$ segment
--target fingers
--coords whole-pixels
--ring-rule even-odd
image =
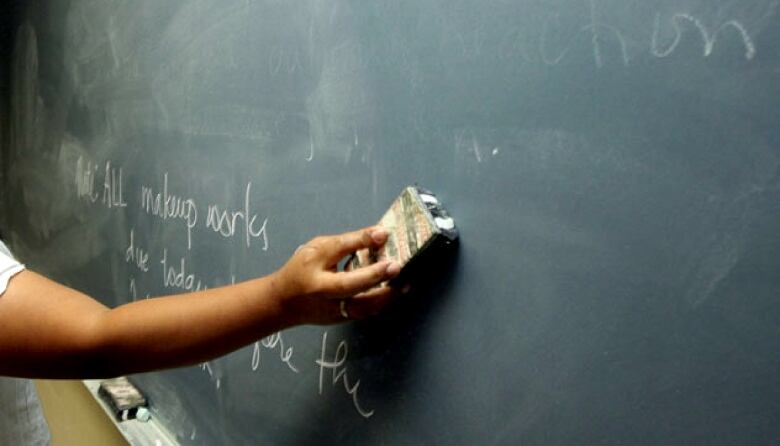
[[[338,281],[336,287],[342,296],[350,296],[364,291],[377,285],[382,282],[389,280],[397,276],[400,272],[400,266],[395,262],[382,261],[353,271],[343,272],[334,274],[334,280]]]
[[[395,294],[394,290],[390,287],[385,286],[373,288],[352,298],[346,298],[344,308],[347,313],[349,320],[356,320],[361,319],[378,314],[391,302]]]
[[[386,305],[386,301],[392,294],[390,287],[375,287],[381,283],[391,280],[400,274],[400,266],[397,262],[383,261],[351,271],[336,272],[336,264],[347,255],[365,248],[379,248],[387,241],[388,233],[381,227],[375,226],[339,235],[317,237],[298,250],[279,272],[285,310],[295,314],[296,319],[304,322],[329,324],[356,318],[361,318],[374,314]]]
[[[374,226],[334,236],[327,237],[323,242],[327,250],[327,257],[328,262],[337,262],[346,256],[361,249],[368,248],[377,248],[381,246],[386,242],[388,234],[384,229],[379,226]]]
[[[379,314],[382,311],[398,296],[407,294],[410,290],[410,286],[408,284],[399,289],[398,288],[385,285],[373,288],[349,298],[343,299],[343,306],[344,310],[347,314],[346,320],[357,320],[362,319]],[[339,305],[340,322],[344,322],[344,316],[341,312],[341,305]]]

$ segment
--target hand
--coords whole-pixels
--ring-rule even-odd
[[[386,284],[376,286],[397,276],[400,272],[400,267],[396,262],[382,261],[350,272],[337,272],[337,265],[346,256],[360,249],[369,248],[377,249],[383,246],[388,236],[387,232],[379,227],[371,227],[339,235],[317,237],[299,248],[282,268],[275,273],[274,284],[279,287],[281,306],[286,317],[294,324],[330,324],[346,321],[341,309],[347,313],[349,319],[360,319],[377,313],[389,303],[393,290]]]

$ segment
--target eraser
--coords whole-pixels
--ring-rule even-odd
[[[140,409],[146,410],[147,400],[139,390],[125,377],[121,377],[102,381],[97,392],[108,404],[119,421],[125,421],[136,418]]]
[[[454,244],[458,238],[458,232],[454,220],[443,207],[437,197],[431,192],[416,186],[409,186],[404,189],[378,223],[389,232],[387,243],[379,250],[364,249],[353,254],[345,266],[346,270],[356,269],[386,259],[397,262],[402,269],[401,277],[425,254],[440,250],[444,247]]]

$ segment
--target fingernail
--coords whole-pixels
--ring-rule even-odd
[[[381,243],[385,241],[388,235],[387,231],[381,228],[376,228],[378,229],[373,229],[371,232],[371,238],[377,243]]]
[[[400,266],[398,263],[394,262],[390,262],[387,267],[386,272],[387,276],[393,277],[397,276],[400,272]]]

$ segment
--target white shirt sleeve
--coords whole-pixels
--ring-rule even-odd
[[[0,242],[0,296],[4,293],[7,287],[9,280],[16,274],[25,269],[25,266],[13,258],[10,252],[2,242]]]
[[[23,379],[0,377],[0,445],[12,444],[37,445],[51,445],[51,439],[48,427],[33,382],[28,379]],[[25,269],[24,265],[18,262],[4,244],[0,240],[0,297],[5,291],[9,281],[13,275]]]

